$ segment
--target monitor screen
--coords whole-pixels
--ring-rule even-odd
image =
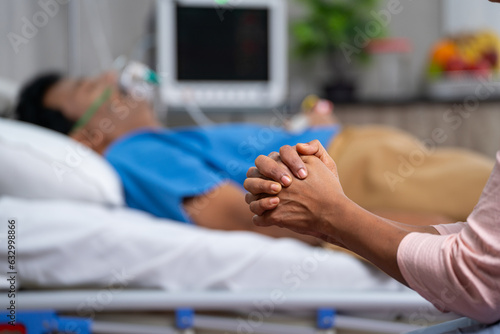
[[[177,80],[182,81],[269,81],[269,16],[268,9],[250,8],[252,9],[234,8],[228,9],[220,13],[213,7],[191,7],[177,5],[176,39],[177,47]]]

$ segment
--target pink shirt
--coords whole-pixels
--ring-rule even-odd
[[[478,203],[468,218],[466,223],[457,223],[449,225],[439,225],[435,227],[441,235],[434,235],[419,233],[410,233],[402,241],[398,249],[397,261],[402,274],[409,286],[435,305],[440,310],[452,311],[485,323],[490,323],[500,320],[500,150],[496,155],[497,160],[493,171],[485,187]]]

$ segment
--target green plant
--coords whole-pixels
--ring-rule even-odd
[[[295,40],[294,49],[294,53],[301,58],[310,58],[315,56],[324,54],[331,55],[344,51],[345,48],[351,48],[350,51],[355,58],[360,59],[366,59],[367,55],[364,49],[364,45],[358,45],[361,43],[356,43],[356,39],[362,39],[367,36],[371,38],[381,37],[385,32],[385,27],[373,17],[372,12],[379,4],[381,0],[296,0],[305,8],[306,14],[292,23],[292,34]],[[368,28],[368,24],[372,24],[369,33],[365,32]]]

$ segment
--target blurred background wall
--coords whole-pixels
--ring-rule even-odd
[[[155,0],[85,0],[90,5],[75,12],[71,11],[72,0],[1,0],[0,5],[0,76],[20,84],[40,71],[57,69],[67,74],[82,75],[93,75],[105,69],[107,60],[137,49],[139,41],[151,29],[149,19],[154,12]],[[423,81],[432,45],[447,32],[456,32],[464,21],[464,28],[474,28],[487,20],[500,23],[500,5],[489,4],[486,0],[381,0],[381,9],[397,1],[402,8],[400,13],[392,16],[387,29],[387,36],[408,39],[413,51],[407,55],[404,70],[408,78],[408,102],[403,104],[379,103],[369,103],[338,105],[336,111],[342,122],[358,124],[373,123],[392,125],[409,131],[422,138],[429,138],[434,130],[447,127],[444,117],[453,104],[420,102]],[[500,136],[497,126],[500,122],[500,109],[498,103],[483,103],[473,111],[475,116],[464,118],[460,127],[448,132],[445,140],[438,145],[456,145],[472,148],[492,156],[498,148]],[[296,108],[303,97],[310,93],[319,93],[329,73],[324,70],[326,60],[302,61],[290,55],[289,70],[289,104]],[[361,82],[369,83],[367,90],[378,86],[377,63],[372,63],[357,70]],[[237,120],[266,122],[266,114],[244,114],[237,115],[212,115],[215,121]],[[303,14],[303,8],[293,0],[288,0],[289,19],[293,20]],[[176,125],[190,123],[189,117],[181,114],[169,117],[169,124]],[[78,24],[77,38],[68,23],[76,20]],[[97,39],[89,37],[96,31],[99,35]],[[17,40],[14,35],[29,37]],[[102,43],[106,44],[107,51],[103,53]],[[39,27],[34,27],[33,20],[37,20]],[[496,30],[500,33],[500,24],[496,24]],[[45,9],[48,3],[57,4]],[[41,12],[49,13],[44,16]]]
[[[17,53],[8,38],[8,33],[14,33],[22,36],[22,30],[27,20],[32,22],[34,16],[43,9],[40,3],[47,3],[51,1],[17,0],[2,0],[0,4],[0,35],[3,41],[0,45],[0,76],[9,78],[18,82],[22,82],[40,70],[49,69],[59,69],[69,74],[71,47],[75,41],[70,41],[70,32],[68,28],[70,0],[59,0],[57,11],[42,28],[34,27],[39,30],[25,43],[19,45]],[[79,14],[80,26],[80,39],[78,44],[81,52],[79,68],[72,67],[71,71],[92,74],[102,70],[96,46],[89,35],[93,30],[88,24],[92,22],[99,22],[99,26],[94,28],[101,32],[111,51],[111,56],[115,57],[130,52],[143,34],[147,31],[148,19],[154,8],[154,0],[88,0],[95,13],[90,13],[82,7]],[[418,1],[402,0],[402,12],[392,17],[388,30],[388,36],[408,38],[415,48],[409,59],[410,89],[412,93],[417,94],[422,71],[425,65],[427,55],[432,44],[442,33],[442,14],[443,0],[422,0]],[[305,93],[318,90],[325,75],[324,61],[302,62],[291,56],[290,63],[290,90],[293,95],[301,96]],[[302,8],[295,1],[289,0],[289,16],[291,20],[301,15]],[[94,17],[96,11],[99,16]],[[39,23],[43,23],[42,17]]]
[[[35,27],[38,31],[24,43],[15,50],[8,38],[8,33],[14,33],[23,37],[23,26],[26,26],[26,19],[32,23],[35,14],[43,10],[41,4],[55,2],[28,0],[5,0],[0,2],[0,15],[2,43],[0,43],[0,76],[22,82],[41,70],[56,69],[69,73],[71,47],[75,41],[70,39],[70,32],[68,28],[69,12],[71,0],[56,1],[57,7],[51,5],[47,22],[42,28]],[[78,44],[81,52],[80,58],[81,62],[75,71],[86,74],[94,74],[101,70],[100,62],[96,46],[90,37],[91,29],[88,23],[99,22],[101,26],[95,27],[105,39],[114,57],[127,53],[145,32],[147,23],[147,18],[152,8],[154,0],[103,0],[95,1],[91,0],[93,12],[89,13],[85,8],[81,8],[78,17],[80,21],[80,31]],[[97,13],[100,17],[90,17]],[[44,22],[41,17],[40,23]]]
[[[0,4],[0,35],[2,39],[0,46],[0,76],[9,78],[18,82],[23,81],[38,71],[46,69],[59,69],[66,72],[89,74],[99,72],[102,68],[97,49],[98,45],[90,38],[90,32],[97,31],[102,33],[102,40],[107,43],[112,57],[130,52],[148,29],[148,19],[154,11],[155,0],[87,0],[92,13],[81,7],[77,16],[80,28],[79,41],[75,42],[70,37],[68,21],[72,14],[69,12],[71,0],[2,0]],[[411,43],[413,51],[408,56],[408,65],[406,69],[409,79],[408,87],[410,96],[418,95],[423,74],[431,45],[446,32],[457,29],[463,21],[463,28],[477,28],[477,22],[482,22],[500,13],[500,9],[491,11],[486,1],[475,1],[472,8],[469,0],[400,0],[401,12],[391,17],[387,30],[388,37],[403,37]],[[306,62],[300,61],[291,55],[290,64],[290,91],[292,96],[317,91],[328,73],[324,71],[325,60]],[[33,19],[49,2],[59,5],[51,12],[46,24],[35,33],[26,43],[20,44],[16,53],[8,37],[9,32],[21,35],[27,19],[32,23]],[[300,16],[304,9],[293,0],[289,0],[289,17],[291,21]],[[79,64],[69,64],[73,45],[79,45],[80,57]],[[382,0],[380,8],[387,8],[393,0]],[[370,64],[360,69],[361,77],[370,70]],[[99,23],[96,27],[89,27],[94,23]],[[488,20],[495,23],[500,20]]]

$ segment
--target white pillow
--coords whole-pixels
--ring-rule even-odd
[[[0,118],[0,196],[11,196],[23,198],[50,199],[66,199],[87,201],[115,205],[123,205],[124,201],[121,182],[118,175],[104,158],[69,137],[48,129],[23,122]]]

